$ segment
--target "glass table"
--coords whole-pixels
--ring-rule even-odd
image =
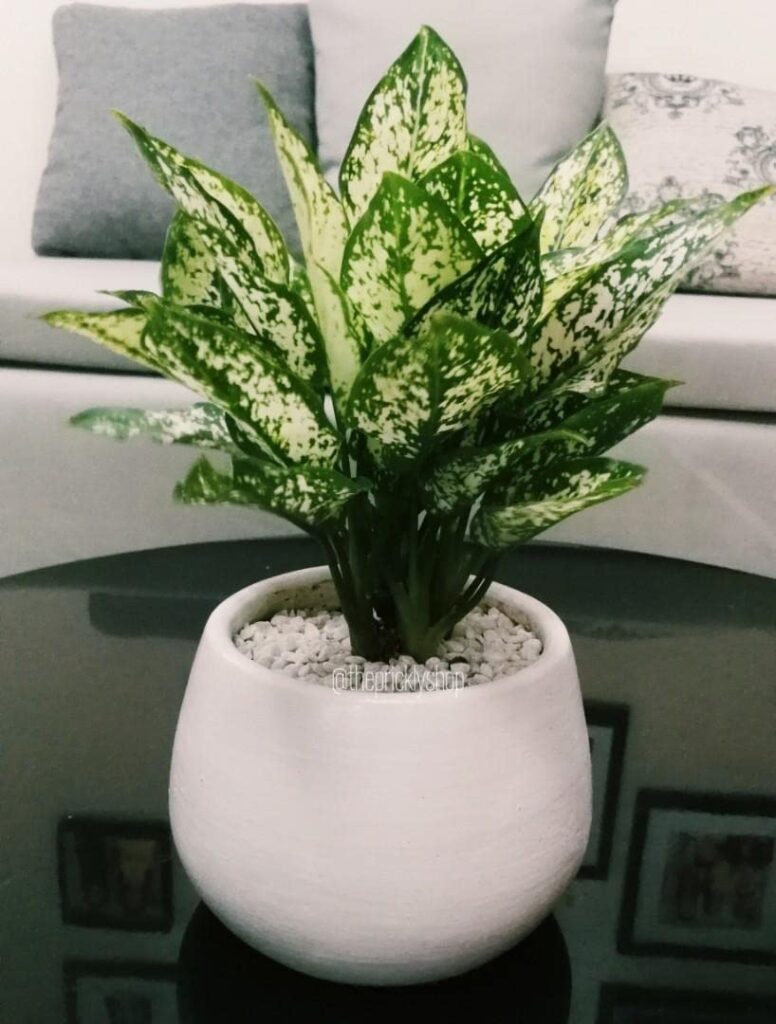
[[[408,1011],[447,1021],[507,1021],[534,1024],[775,1024],[776,1003],[776,582],[729,571],[621,552],[534,546],[506,558],[499,578],[548,602],[565,620],[574,639],[588,714],[595,794],[593,834],[581,874],[554,913],[530,938],[485,968],[449,982],[412,989],[358,989],[319,982],[284,969],[240,944],[202,907],[175,858],[167,825],[166,785],[175,721],[198,635],[209,611],[223,596],[258,578],[320,561],[312,543],[292,539],[202,545],[122,555],[38,571],[0,581],[0,1020],[5,1024],[141,1024],[388,1020]]]

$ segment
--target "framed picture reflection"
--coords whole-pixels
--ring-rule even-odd
[[[629,720],[629,709],[625,705],[585,701],[585,710],[590,744],[593,784],[593,812],[591,834],[579,877],[602,880],[608,877],[621,787]]]
[[[746,995],[736,996],[729,993],[716,993],[643,988],[634,986],[605,984],[601,989],[598,1014],[596,1024],[772,1024],[776,1018],[776,998],[772,999]]]
[[[164,823],[124,822],[70,816],[60,823],[58,831],[58,865],[63,923],[89,927],[155,932],[168,932],[172,926],[173,917],[172,896],[171,840],[168,826]]]
[[[776,801],[766,797],[697,795],[666,791],[645,790],[638,794],[617,947],[623,953],[739,961],[756,964],[776,964]]]

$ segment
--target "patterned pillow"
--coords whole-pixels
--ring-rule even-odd
[[[630,188],[622,213],[641,212],[673,198],[705,196],[712,202],[766,184],[776,184],[776,92],[764,91],[682,74],[631,73],[608,76],[604,113],[621,140],[629,166]],[[722,239],[710,257],[687,277],[682,290],[757,295],[776,295],[776,194],[747,213],[734,231]]]

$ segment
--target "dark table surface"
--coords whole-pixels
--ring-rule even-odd
[[[581,875],[551,917],[528,940],[482,970],[444,984],[411,989],[356,989],[317,982],[276,965],[237,942],[199,903],[171,849],[166,808],[167,773],[175,722],[197,638],[208,612],[222,597],[255,579],[320,561],[315,547],[301,539],[202,545],[116,556],[34,572],[0,581],[0,1020],[4,1024],[131,1024],[382,1021],[410,1011],[441,1021],[510,1021],[519,1024],[772,1024],[776,1021],[776,582],[728,571],[632,554],[537,545],[506,559],[499,578],[549,603],[565,620],[574,640],[588,713],[594,769],[594,833]]]

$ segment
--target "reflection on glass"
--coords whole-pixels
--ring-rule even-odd
[[[554,918],[547,919],[528,939],[486,966],[446,982],[402,988],[378,988],[342,986],[301,975],[249,949],[222,926],[204,905],[200,905],[190,922],[182,944],[179,962],[179,1008],[181,1024],[212,1024],[216,1021],[311,1022],[358,1024],[418,1019],[437,1020],[452,1024],[471,1024],[476,1021],[530,1024],[566,1024],[569,1018],[571,969],[564,937]]]

